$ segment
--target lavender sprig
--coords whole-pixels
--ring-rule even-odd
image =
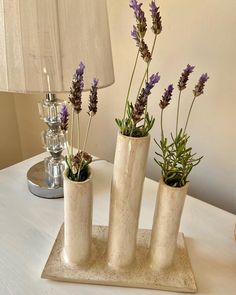
[[[68,125],[69,113],[66,105],[64,103],[61,108],[60,114],[61,130],[66,131],[67,131],[68,127]]]
[[[146,106],[147,104],[148,97],[151,93],[151,90],[160,79],[159,73],[158,73],[151,75],[149,82],[146,82],[146,87],[142,89],[142,90],[139,96],[136,101],[133,111],[131,116],[134,123],[135,124],[136,124],[140,121],[143,114]]]
[[[151,54],[146,43],[145,43],[143,39],[142,39],[140,43],[140,52],[142,57],[146,63],[150,63],[151,59]]]
[[[86,180],[89,176],[89,165],[92,161],[92,157],[85,151],[89,132],[90,127],[93,116],[97,113],[97,95],[98,79],[94,78],[91,84],[88,109],[89,119],[88,125],[84,140],[82,150],[80,143],[80,123],[79,121],[81,108],[82,98],[82,93],[84,86],[84,82],[83,77],[84,73],[85,65],[81,62],[76,70],[75,74],[73,76],[72,85],[70,91],[69,99],[73,107],[71,117],[71,135],[70,139],[71,145],[71,152],[67,145],[67,155],[65,158],[68,168],[68,178],[74,181],[82,181]],[[67,129],[68,121],[68,114],[67,110],[64,105],[60,114],[62,123],[62,129]],[[73,140],[75,131],[77,133],[78,141],[78,152],[75,156],[73,153]],[[77,125],[74,124],[74,115],[75,111],[77,114]]]
[[[196,66],[192,66],[188,64],[184,70],[183,71],[180,78],[178,83],[178,87],[180,91],[184,90],[186,88],[187,82],[189,78],[190,73],[192,73],[195,67]]]
[[[150,63],[151,59],[151,54],[146,43],[145,42],[142,38],[140,38],[138,31],[136,26],[133,26],[133,31],[132,29],[131,34],[132,38],[136,41],[136,46],[139,47],[139,52],[140,52],[142,57],[146,63]]]
[[[172,97],[173,89],[174,91],[173,84],[170,84],[167,89],[166,88],[162,97],[162,101],[161,99],[159,105],[161,109],[165,109],[169,104]]]
[[[145,15],[142,9],[141,10],[142,3],[139,4],[137,1],[138,0],[130,0],[130,2],[129,6],[134,10],[134,14],[136,19],[137,27],[137,29],[140,39],[143,39],[147,30],[147,25]]]
[[[77,174],[79,172],[80,166],[81,168],[85,165],[87,165],[91,163],[92,161],[92,156],[86,152],[84,151],[78,151],[76,155],[72,157],[72,170],[73,174]]]
[[[150,6],[149,4],[152,20],[152,26],[151,28],[155,35],[157,35],[161,33],[162,29],[162,25],[161,18],[159,10],[159,7],[157,7],[155,1],[151,1]]]
[[[203,90],[205,86],[205,84],[209,78],[209,77],[206,73],[201,75],[198,83],[195,87],[194,91],[193,89],[194,96],[188,113],[187,119],[185,124],[184,133],[185,133],[187,128],[191,112],[195,101],[196,97],[202,94],[203,94]]]
[[[136,42],[137,47],[141,46],[140,45],[140,38],[138,33],[137,28],[134,24],[133,26],[133,30],[131,31],[131,35],[132,37]]]
[[[84,86],[83,76],[85,67],[85,65],[81,62],[75,73],[73,77],[72,84],[71,88],[70,89],[69,99],[73,106],[77,114],[82,110],[82,93]]]
[[[92,82],[90,91],[89,100],[89,104],[88,109],[89,109],[88,113],[90,116],[94,116],[97,112],[97,102],[98,104],[97,89],[98,81],[95,77]]]
[[[175,187],[181,187],[185,185],[188,181],[188,177],[194,167],[200,163],[202,157],[195,157],[196,153],[192,153],[192,148],[188,144],[189,136],[187,135],[186,130],[189,120],[192,109],[197,96],[202,94],[206,82],[209,78],[207,74],[203,74],[200,78],[194,90],[193,89],[194,95],[189,110],[184,129],[180,128],[178,131],[178,121],[181,91],[186,88],[186,85],[188,80],[189,74],[193,71],[194,67],[189,64],[182,74],[180,81],[178,85],[179,89],[179,96],[177,109],[176,132],[175,136],[171,132],[171,142],[165,137],[163,127],[163,116],[164,110],[168,105],[171,99],[172,94],[173,90],[173,84],[169,85],[165,91],[160,102],[161,112],[161,139],[159,143],[154,139],[160,151],[155,152],[159,159],[155,159],[156,163],[161,167],[161,171],[162,177],[165,183],[170,186]]]
[[[195,97],[196,97],[204,93],[203,90],[205,86],[205,84],[209,78],[209,75],[208,77],[207,73],[203,74],[202,74],[199,80],[198,84],[196,84],[195,89],[193,91]]]

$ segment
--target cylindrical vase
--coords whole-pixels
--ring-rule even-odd
[[[177,244],[177,241],[180,223],[185,200],[188,188],[188,183],[182,187],[173,187],[166,185],[161,178],[159,185],[154,216],[153,223],[151,239],[149,253],[149,257],[148,257],[151,268],[158,270],[170,267],[173,263]]]
[[[64,257],[67,263],[71,265],[81,265],[86,264],[89,260],[91,254],[92,234],[92,217],[93,201],[92,182],[91,173],[88,179],[82,182],[71,181],[67,176],[67,171],[65,171],[63,177],[64,175]]]
[[[119,133],[117,139],[116,149],[114,162],[113,175],[111,190],[110,216],[109,221],[108,251],[107,255],[109,266],[115,269],[119,269],[126,268],[132,265],[135,259],[136,246],[136,242],[140,210],[144,178],[145,178],[146,166],[147,159],[150,141],[150,136],[140,137],[131,137],[125,136]]]

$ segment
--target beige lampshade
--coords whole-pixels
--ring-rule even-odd
[[[99,79],[99,87],[104,87],[114,83],[114,78],[112,58],[107,11],[106,0],[0,0],[0,91],[19,92],[27,93],[36,92],[65,92],[69,91],[70,86],[73,75],[81,60],[86,65],[84,78],[85,89],[89,89],[91,80],[95,77]]]

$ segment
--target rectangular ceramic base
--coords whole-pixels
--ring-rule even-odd
[[[165,290],[179,292],[189,292],[193,293],[197,291],[196,285],[185,243],[183,234],[179,233],[175,260],[173,266],[167,270],[159,272],[154,271],[149,268],[146,258],[149,244],[151,231],[146,229],[139,229],[138,233],[137,244],[136,262],[132,268],[121,271],[115,271],[109,268],[106,262],[106,247],[107,243],[108,227],[102,226],[93,226],[93,252],[90,263],[82,267],[74,266],[70,266],[66,264],[63,257],[64,229],[62,225],[42,274],[42,278],[75,283],[98,284],[106,285],[130,287]]]

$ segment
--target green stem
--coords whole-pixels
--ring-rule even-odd
[[[80,149],[80,126],[79,113],[78,114],[78,121],[77,119],[78,127],[78,152]]]
[[[178,132],[178,127],[179,115],[180,105],[181,93],[181,89],[179,92],[178,102],[177,111],[176,126],[176,137]]]
[[[80,173],[82,165],[84,153],[86,146],[89,132],[91,124],[92,117],[93,116],[89,115],[89,120],[87,128],[84,142],[82,152],[80,166],[78,172],[78,178],[80,175]]]
[[[136,68],[139,55],[139,50],[138,50],[135,61],[133,69],[131,76],[131,77],[128,89],[126,98],[125,102],[125,106],[123,115],[122,126],[123,124],[122,129],[123,132],[124,130],[123,131],[124,127],[124,122],[126,114],[128,102],[128,100],[130,93],[132,83],[134,75]]]
[[[145,107],[144,120],[143,130],[145,130],[146,124],[146,120],[147,112],[148,100],[147,103]],[[147,67],[146,74],[146,79],[148,82],[148,75],[149,77],[148,69]]]
[[[132,137],[135,126],[134,124],[133,124],[130,135],[130,137]]]
[[[64,135],[65,141],[67,153],[67,157],[69,166],[69,169],[71,169],[71,162],[69,148],[68,142],[66,134],[66,130],[64,133]]]
[[[162,141],[164,139],[164,135],[163,124],[163,109],[161,109],[161,135]]]
[[[144,75],[141,82],[137,95],[137,99],[139,95],[144,82],[146,76],[148,72],[151,60],[147,63],[147,67],[144,73]],[[156,42],[157,36],[158,35],[155,35],[152,48],[151,53],[151,59],[154,51],[154,50]]]
[[[183,134],[185,134],[187,127],[190,116],[193,106],[194,102],[195,102],[196,96],[194,96],[194,97],[191,104],[188,114],[185,126]]]
[[[73,106],[71,106],[72,110],[72,116],[71,131],[71,155],[70,156],[74,155],[73,154],[73,135],[74,131],[73,133],[74,125],[74,110]]]

